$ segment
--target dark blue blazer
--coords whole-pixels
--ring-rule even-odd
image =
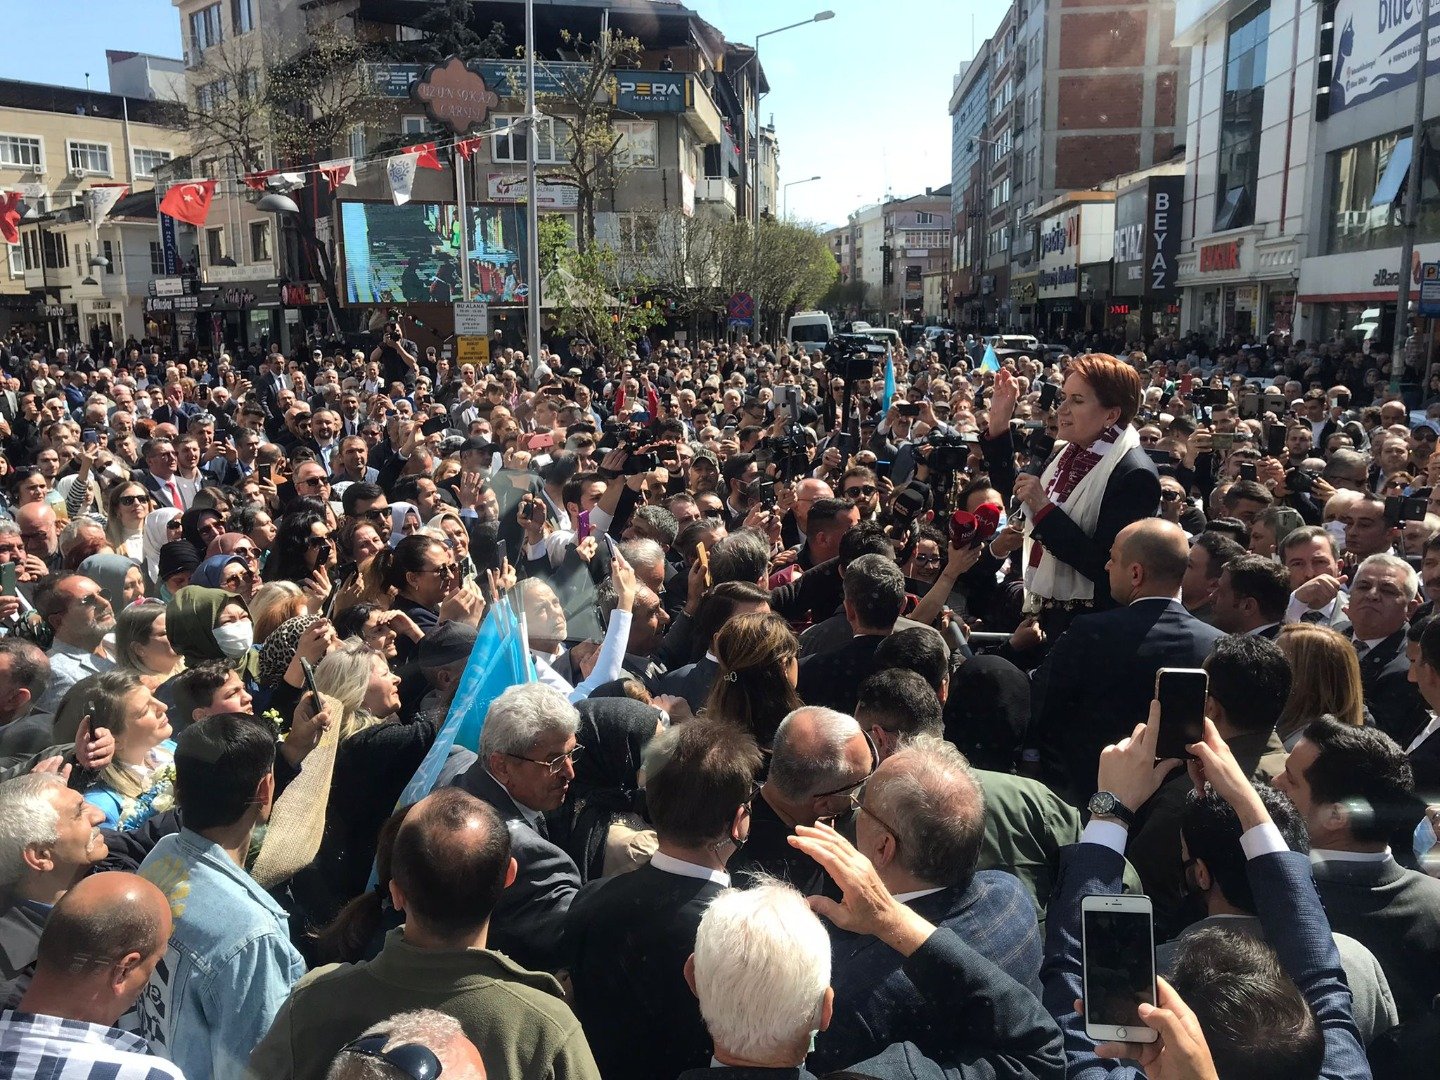
[[[943,1059],[953,1055],[956,1032],[953,1014],[935,1008],[941,1003],[928,999],[904,973],[902,957],[877,939],[833,930],[832,985],[836,993],[832,1024],[818,1038],[808,1064],[823,1072],[842,1068],[879,1053],[892,1043],[911,1041],[928,1057]],[[960,939],[1038,997],[1042,944],[1031,897],[1015,876],[1000,870],[979,871],[966,889],[950,888],[910,901],[908,906],[938,926],[952,930]]]
[[[903,974],[913,983],[922,998],[934,1002],[937,1012],[949,1017],[958,1044],[954,1056],[936,1060],[909,1043],[895,1043],[876,1056],[852,1066],[856,1074],[881,1080],[1065,1080],[1065,1062],[1060,1032],[1034,995],[948,930],[939,928],[902,965]],[[808,1066],[786,1069],[716,1067],[684,1071],[678,1080],[815,1080]]]
[[[1040,748],[1047,777],[1058,790],[1080,806],[1094,793],[1099,756],[1104,747],[1125,737],[1147,719],[1158,670],[1163,667],[1199,668],[1223,633],[1191,615],[1177,600],[1143,599],[1124,607],[1077,617],[1057,640],[1035,677],[1035,718],[1030,743]]]
[[[1248,861],[1247,870],[1266,940],[1275,950],[1282,967],[1305,996],[1322,1030],[1325,1047],[1321,1075],[1332,1080],[1369,1080],[1371,1073],[1351,1012],[1351,998],[1330,927],[1314,883],[1308,857],[1287,851],[1267,854]],[[1093,1041],[1085,1035],[1083,1017],[1074,1010],[1074,1002],[1083,996],[1080,900],[1087,894],[1120,894],[1124,857],[1100,844],[1080,843],[1065,850],[1053,901],[1048,909],[1045,959],[1042,974],[1045,1005],[1062,1027],[1066,1051],[1068,1080],[1142,1080],[1145,1074],[1130,1064],[1096,1057]]]

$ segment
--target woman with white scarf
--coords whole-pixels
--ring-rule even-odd
[[[997,373],[988,416],[988,437],[981,442],[994,487],[1018,502],[1024,530],[1023,560],[1026,614],[1036,618],[1042,638],[1056,636],[1079,614],[1114,607],[1106,570],[1111,545],[1123,527],[1157,513],[1160,495],[1159,475],[1132,426],[1141,398],[1141,377],[1133,367],[1107,354],[1092,353],[1069,361],[1056,411],[1058,426],[1056,449],[1037,476],[1031,470],[1017,475],[1010,424],[1019,397],[1019,383],[1008,368]]]

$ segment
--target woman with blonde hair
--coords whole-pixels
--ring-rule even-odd
[[[106,520],[106,536],[115,552],[138,562],[145,559],[144,525],[153,505],[144,485],[134,481],[126,481],[113,486],[105,498]]]
[[[1276,642],[1290,663],[1292,674],[1290,694],[1277,722],[1276,729],[1287,751],[1292,750],[1309,723],[1326,715],[1353,726],[1362,726],[1366,721],[1358,659],[1353,647],[1342,634],[1326,626],[1301,622],[1284,625]]]
[[[131,606],[117,613],[115,634],[117,667],[135,674],[154,691],[185,668],[183,661],[169,642],[166,631],[166,605],[151,599]]]
[[[293,581],[284,580],[268,582],[262,585],[248,605],[254,627],[254,639],[257,644],[262,644],[278,626],[297,616],[308,614],[308,602],[302,588]]]
[[[769,748],[779,724],[786,715],[803,704],[795,689],[798,672],[799,641],[783,617],[771,612],[737,615],[727,622],[714,639],[714,651],[719,667],[703,711],[707,717],[723,719],[737,724],[752,734],[762,748]]]

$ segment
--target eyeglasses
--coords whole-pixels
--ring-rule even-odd
[[[859,806],[858,793],[879,766],[879,752],[873,740],[868,732],[863,732],[864,737],[870,752],[871,763],[866,775],[860,779],[833,790],[815,794],[810,798],[818,800],[845,796],[850,803],[849,810],[853,810]]]
[[[242,557],[251,562],[258,562],[258,550],[252,547],[244,547],[240,548],[236,548],[231,554]]]
[[[1160,496],[1161,501],[1168,502],[1178,501],[1181,497],[1181,493],[1173,490],[1162,489]]]
[[[442,1066],[436,1054],[425,1046],[413,1043],[402,1044],[387,1050],[383,1049],[389,1037],[383,1033],[361,1037],[342,1047],[340,1053],[351,1053],[364,1057],[381,1060],[405,1074],[412,1080],[432,1080],[442,1074]]]
[[[877,491],[877,487],[872,485],[862,485],[864,486],[848,487],[844,488],[843,492],[846,497],[853,499],[863,497],[869,497],[875,495]]]
[[[914,561],[918,564],[928,566],[938,566],[942,564],[943,560],[940,555],[918,554],[914,556]]]
[[[414,572],[421,573],[434,573],[446,578],[454,576],[458,573],[459,568],[455,563],[441,565],[436,567],[422,569]]]
[[[182,530],[183,524],[180,518],[176,517],[166,523],[166,527],[167,531],[173,531],[178,532]]]
[[[305,543],[307,547],[316,549],[330,545],[330,536],[320,536],[312,535],[305,538]]]
[[[329,486],[329,480],[322,476],[316,476],[302,480],[296,481],[296,486],[300,487],[315,488],[323,486]]]
[[[522,755],[510,754],[505,755],[513,758],[546,767],[552,776],[562,773],[567,763],[573,765],[576,759],[584,750],[583,746],[578,745],[569,751],[559,755],[548,761],[529,758]]]
[[[98,594],[92,594],[77,599],[74,603],[78,606],[98,609],[103,607],[107,607],[108,603],[102,595]]]
[[[123,506],[142,505],[148,503],[148,497],[144,495],[132,494],[119,497],[118,504]]]
[[[900,844],[900,838],[898,832],[881,818],[862,802],[856,802],[856,809],[862,814],[867,815],[889,834],[894,839],[897,849]]]

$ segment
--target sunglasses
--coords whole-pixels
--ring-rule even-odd
[[[121,496],[118,501],[119,505],[125,506],[142,505],[148,503],[148,497],[144,495],[132,495]]]
[[[341,1054],[350,1053],[382,1061],[404,1074],[412,1080],[433,1080],[442,1074],[442,1066],[436,1054],[425,1046],[413,1043],[402,1044],[387,1050],[383,1049],[389,1037],[383,1034],[363,1036],[341,1047]]]
[[[331,539],[327,536],[315,536],[313,535],[306,538],[305,543],[308,548],[317,549],[324,547],[328,547]]]
[[[863,485],[865,486],[850,487],[845,488],[843,492],[846,497],[853,499],[861,497],[869,497],[875,495],[877,491],[877,487],[870,485]]]

